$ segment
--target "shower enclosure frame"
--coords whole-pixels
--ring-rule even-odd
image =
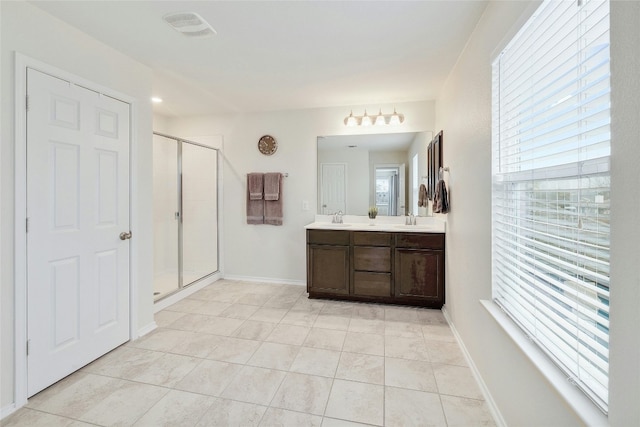
[[[154,297],[154,303],[157,303],[168,297],[172,296],[186,288],[208,278],[220,272],[220,192],[220,149],[211,146],[160,132],[153,131],[153,135],[169,139],[176,142],[177,150],[176,155],[177,203],[177,210],[174,214],[174,219],[178,220],[177,231],[177,243],[178,257],[177,272],[178,279],[177,288],[161,295],[156,300]],[[216,153],[216,182],[215,199],[216,203],[215,212],[216,242],[216,269],[186,284],[184,282],[184,225],[183,220],[184,216],[183,209],[184,205],[183,200],[183,143],[207,149],[212,150]],[[154,269],[154,282],[155,280],[155,267]]]

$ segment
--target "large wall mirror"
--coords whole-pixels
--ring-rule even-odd
[[[417,202],[419,185],[426,182],[427,168],[427,146],[432,137],[432,132],[409,132],[386,134],[334,136],[318,136],[317,143],[318,198],[317,202],[319,214],[332,214],[339,211],[351,215],[366,215],[370,206],[378,206],[378,215],[391,215],[420,214]]]

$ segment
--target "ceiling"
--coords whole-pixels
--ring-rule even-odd
[[[369,104],[373,110],[381,104],[435,99],[487,4],[487,0],[359,1],[156,1],[141,1],[35,1],[31,3],[119,51],[150,67],[153,72],[153,91],[165,101],[153,107],[156,113],[171,116],[283,110]],[[161,19],[166,13],[195,11],[212,25],[218,35],[206,38],[187,38],[170,27]]]

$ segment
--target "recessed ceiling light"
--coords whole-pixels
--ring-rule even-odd
[[[213,27],[199,15],[193,12],[179,12],[175,13],[171,13],[162,17],[172,28],[186,36],[191,37],[205,37],[217,34]]]
[[[151,100],[153,103],[159,103],[163,102],[163,99],[158,97],[152,97]]]

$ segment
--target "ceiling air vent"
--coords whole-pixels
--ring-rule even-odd
[[[205,37],[217,34],[213,27],[199,15],[193,12],[179,12],[177,13],[171,13],[164,16],[163,18],[172,28],[188,37]]]

